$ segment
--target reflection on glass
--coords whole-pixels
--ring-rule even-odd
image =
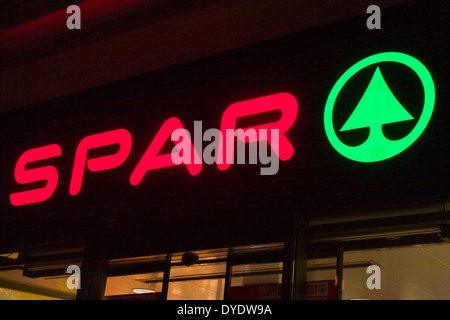
[[[14,269],[12,270],[0,271],[0,300],[72,300],[76,299],[77,290],[68,288],[66,283],[69,275],[34,278],[23,276],[23,270]]]

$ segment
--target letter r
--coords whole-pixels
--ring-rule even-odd
[[[235,103],[229,106],[225,111],[222,117],[221,126],[221,137],[218,150],[217,165],[220,170],[227,170],[233,161],[234,141],[234,135],[229,134],[227,137],[227,132],[234,132],[236,129],[236,120],[239,118],[276,110],[281,111],[281,117],[278,121],[247,128],[238,131],[238,137],[242,140],[248,130],[255,130],[257,134],[255,139],[247,139],[243,142],[253,142],[265,140],[271,145],[281,160],[286,161],[292,157],[294,149],[292,145],[285,135],[295,121],[298,111],[298,103],[294,96],[288,93],[280,93],[258,98]],[[273,130],[279,130],[279,141],[271,141],[270,137],[262,138],[259,133],[263,128],[269,132]]]
[[[110,131],[85,137],[79,144],[77,148],[69,191],[72,196],[77,195],[81,189],[85,165],[91,172],[100,171],[115,168],[121,165],[126,159],[130,153],[132,142],[131,134],[126,129],[118,129],[116,130]],[[115,144],[119,144],[120,147],[118,152],[114,154],[91,159],[87,159],[88,150]]]

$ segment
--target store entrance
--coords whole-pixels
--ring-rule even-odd
[[[107,269],[107,275],[104,296],[105,300],[278,300],[282,298],[283,270],[285,252],[284,243],[266,244],[193,251],[117,260],[111,262]]]

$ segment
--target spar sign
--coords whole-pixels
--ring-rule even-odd
[[[275,166],[270,166],[268,171],[261,169],[263,174],[275,174],[278,170],[278,160],[287,161],[293,156],[294,147],[285,135],[296,119],[298,110],[297,100],[288,93],[278,93],[273,95],[261,97],[232,104],[224,112],[221,122],[221,129],[209,129],[202,136],[208,136],[207,140],[214,140],[202,150],[201,140],[194,138],[193,145],[190,133],[184,128],[180,119],[175,117],[170,118],[165,121],[141,158],[136,167],[132,169],[129,179],[129,183],[134,186],[139,185],[145,176],[153,170],[179,165],[185,165],[190,175],[196,175],[200,173],[205,159],[207,164],[215,163],[220,171],[227,170],[235,161],[234,153],[235,137],[245,143],[258,143],[264,146],[270,145],[272,151],[270,159],[265,164],[271,164],[272,159],[276,160]],[[126,129],[120,128],[114,130],[87,136],[79,142],[75,155],[69,189],[70,195],[75,196],[79,193],[82,187],[83,177],[86,170],[97,172],[117,168],[123,164],[132,151],[132,134]],[[59,178],[58,169],[54,166],[46,166],[28,169],[27,166],[36,162],[63,156],[63,151],[57,143],[28,150],[21,155],[16,164],[14,171],[15,180],[20,184],[27,184],[39,181],[46,181],[45,186],[38,188],[10,194],[10,202],[15,206],[20,206],[45,201],[52,196],[57,187]],[[239,118],[255,115],[276,110],[282,114],[279,120],[250,127],[236,129],[236,123]],[[119,147],[117,152],[101,157],[89,158],[88,154],[90,150],[114,145]],[[171,153],[159,154],[168,138],[172,140],[175,145]],[[256,149],[249,149],[253,151],[249,159],[254,161]],[[238,153],[237,160],[238,165],[242,155]],[[265,152],[259,152],[262,156]],[[210,138],[215,135],[215,139]]]
[[[402,53],[386,52],[367,57],[353,65],[337,80],[328,97],[324,111],[324,131],[333,149],[349,160],[360,162],[377,162],[391,158],[407,149],[421,136],[428,124],[432,115],[435,101],[435,90],[433,80],[427,68],[419,61],[413,57]],[[204,164],[215,164],[220,171],[226,171],[231,165],[243,163],[243,150],[235,147],[243,144],[258,145],[259,149],[250,148],[248,157],[251,164],[262,164],[268,166],[261,169],[261,175],[273,175],[277,173],[279,161],[289,161],[294,155],[294,146],[288,138],[287,134],[298,117],[301,101],[288,92],[279,92],[273,94],[234,103],[225,109],[221,118],[220,129],[194,130],[194,136],[186,130],[181,119],[173,116],[164,122],[144,153],[137,156],[141,158],[134,168],[130,168],[129,184],[136,187],[153,170],[179,165],[184,165],[190,175],[199,175]],[[82,188],[84,175],[87,170],[94,172],[114,169],[122,165],[133,151],[133,139],[141,139],[133,136],[125,127],[117,129],[86,136],[78,143],[75,153],[68,192],[72,196],[77,196]],[[46,201],[53,195],[59,183],[59,169],[53,165],[38,166],[42,160],[49,162],[56,157],[67,157],[73,150],[63,150],[56,140],[55,143],[41,146],[23,152],[17,161],[13,171],[15,182],[23,187],[21,191],[10,193],[10,201],[13,206],[21,206]],[[405,68],[412,70],[423,91],[422,109],[414,111],[408,106],[401,103],[386,77],[385,68],[385,64],[398,64]],[[374,69],[370,82],[362,84],[366,88],[358,103],[346,107],[351,111],[347,118],[338,123],[335,118],[341,114],[339,104],[341,92],[356,82],[351,80],[368,67]],[[255,116],[274,111],[280,114],[278,120],[241,128],[237,127],[239,119]],[[385,135],[385,125],[401,127],[403,123],[409,123],[411,129],[397,140]],[[119,146],[111,154],[91,157],[88,151],[108,146]],[[163,146],[168,139],[173,141],[174,145],[171,153],[160,154]],[[350,132],[360,140],[351,144],[344,139],[346,132]],[[43,182],[38,188],[31,186],[34,182]],[[266,154],[270,147],[270,157]]]

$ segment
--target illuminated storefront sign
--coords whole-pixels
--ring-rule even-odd
[[[325,107],[324,120],[325,131],[330,142],[337,151],[345,157],[355,161],[366,162],[372,162],[381,161],[393,157],[406,149],[416,141],[425,129],[429,122],[433,111],[435,100],[435,90],[432,77],[424,65],[416,59],[406,54],[394,52],[387,52],[370,56],[358,62],[345,72],[336,83],[329,96]],[[349,80],[361,70],[372,65],[377,65],[386,62],[393,62],[405,65],[414,71],[423,85],[424,100],[422,113],[413,130],[404,138],[395,141],[387,139],[383,133],[382,128],[383,124],[414,120],[413,118],[399,102],[384,79],[378,66],[360,101],[342,128],[336,128],[342,131],[355,130],[366,127],[370,128],[370,135],[363,144],[356,146],[348,146],[339,139],[333,124],[333,113],[336,101],[340,92]]]
[[[449,89],[448,41],[441,33],[449,23],[447,17],[430,14],[429,18],[421,18],[428,7],[411,2],[412,8],[396,8],[391,15],[384,13],[384,29],[369,32],[359,17],[266,40],[167,67],[116,81],[112,77],[103,85],[60,96],[3,112],[0,118],[0,208],[0,242],[6,244],[50,242],[55,239],[68,240],[89,235],[107,236],[111,232],[124,235],[151,234],[155,243],[162,239],[180,243],[195,232],[197,237],[230,239],[229,235],[240,228],[245,232],[259,229],[276,242],[284,231],[280,220],[290,221],[293,213],[313,218],[317,214],[352,213],[386,204],[415,203],[426,201],[447,201],[449,193],[450,126]],[[411,10],[410,19],[399,25],[397,13]],[[239,162],[239,148],[245,149],[245,163]],[[277,164],[279,168],[268,175],[261,172]],[[258,156],[254,163],[250,155],[256,144]],[[267,149],[269,164],[259,154]],[[201,232],[216,226],[207,236]],[[12,104],[19,95],[11,92]],[[286,103],[279,104],[274,101],[283,97]],[[228,140],[227,129],[235,136]],[[40,71],[45,75],[45,63]]]
[[[435,99],[434,84],[430,74],[423,64],[411,56],[402,53],[388,52],[374,55],[360,61],[345,72],[333,87],[326,104],[324,114],[325,133],[333,146],[340,154],[349,159],[360,162],[375,162],[384,160],[394,156],[409,147],[422,134],[432,115]],[[290,93],[279,93],[231,104],[223,113],[220,130],[216,129],[216,141],[217,167],[221,170],[227,170],[234,161],[235,137],[246,144],[265,140],[279,160],[286,161],[294,155],[294,146],[285,135],[297,119],[298,107],[297,99]],[[184,128],[180,119],[173,117],[165,121],[131,173],[129,183],[134,186],[139,185],[150,170],[184,164],[191,175],[196,175],[201,172],[203,163],[203,147],[196,145],[199,140],[194,137],[194,145],[188,131]],[[69,188],[70,195],[75,196],[80,192],[86,167],[92,173],[120,167],[129,156],[132,149],[132,134],[123,128],[87,136],[77,145]],[[413,116],[398,101],[386,82],[378,64],[393,62],[402,64],[412,69],[419,78],[423,86],[424,96],[423,110],[413,130],[402,139],[392,140],[385,137],[382,128],[384,124],[401,122],[414,120]],[[27,184],[40,181],[47,183],[42,187],[10,194],[10,203],[17,206],[45,201],[52,196],[58,184],[58,169],[53,166],[48,166],[26,169],[27,164],[62,156],[62,149],[57,143],[25,151],[16,162],[14,174],[16,182],[20,184]],[[378,65],[361,99],[339,132],[355,130],[367,127],[371,129],[368,138],[361,145],[349,146],[341,142],[334,128],[333,119],[335,103],[341,90],[353,76],[363,69],[373,65]],[[237,128],[238,119],[265,113],[278,110],[281,114],[278,120],[243,128]],[[87,156],[90,150],[114,145],[120,146],[116,153],[95,157]],[[160,154],[164,144],[171,137],[176,146],[171,153]]]

